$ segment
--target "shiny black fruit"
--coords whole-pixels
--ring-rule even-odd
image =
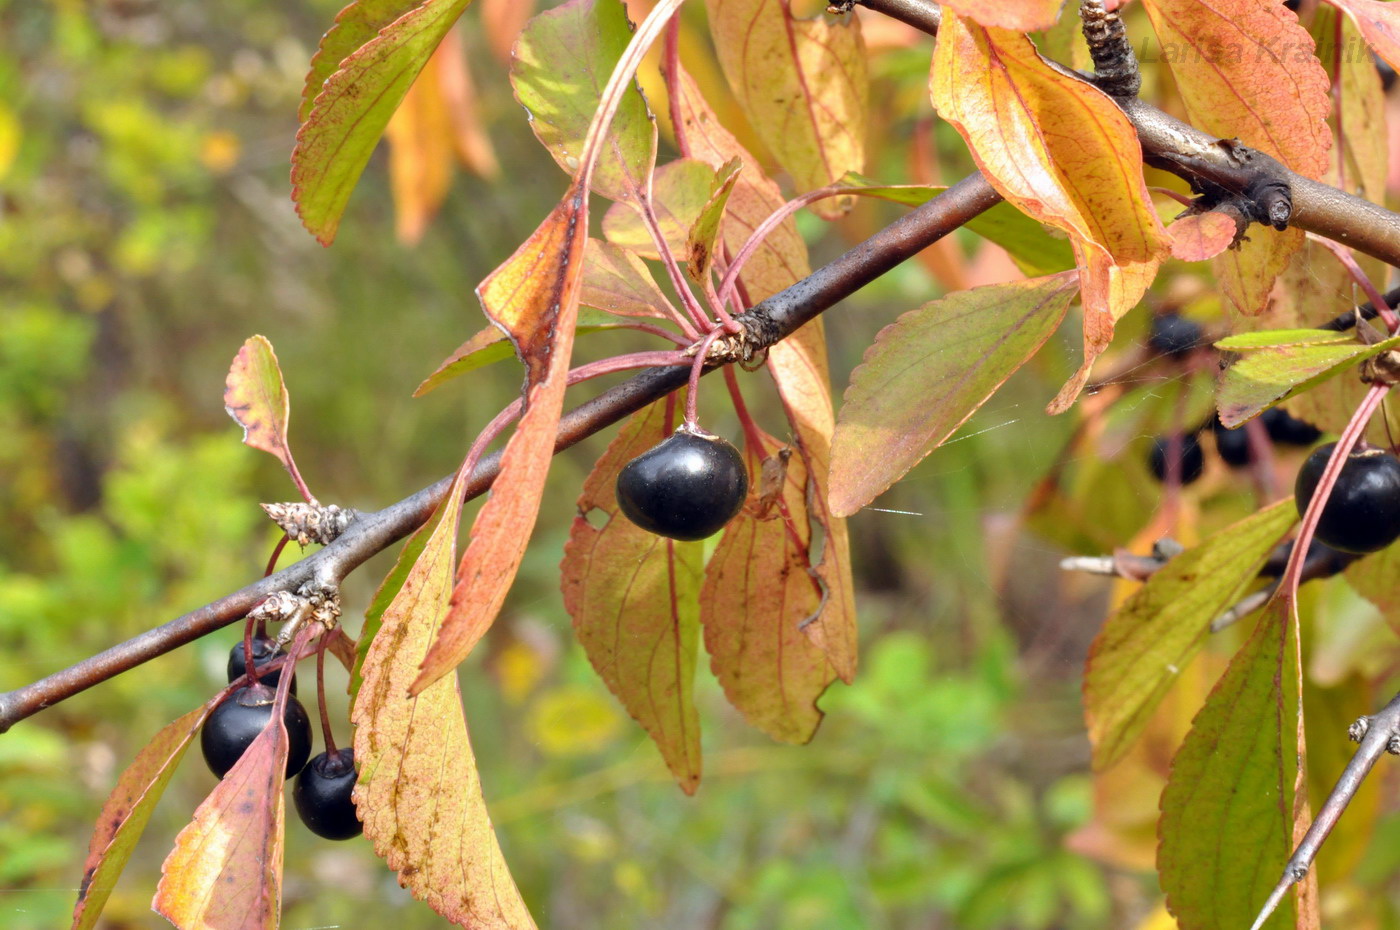
[[[1222,460],[1232,467],[1241,467],[1249,464],[1253,459],[1247,433],[1245,428],[1227,429],[1217,419],[1212,426],[1217,452]]]
[[[1316,538],[1333,548],[1352,553],[1376,552],[1400,538],[1400,458],[1381,450],[1353,451],[1344,465],[1324,509],[1316,531]],[[1316,449],[1307,459],[1300,470],[1295,485],[1295,502],[1300,515],[1307,509],[1336,443],[1330,443]]]
[[[621,510],[636,525],[655,534],[681,540],[700,540],[717,532],[739,512],[748,493],[748,474],[741,454],[732,444],[722,438],[682,427],[662,442],[626,464],[619,473],[616,484],[616,497]]]
[[[293,791],[293,800],[300,819],[311,832],[326,839],[345,840],[360,835],[362,831],[351,797],[356,781],[356,772],[353,760],[353,750],[338,750],[334,756],[324,752],[313,758],[298,775]]]
[[[1339,574],[1359,558],[1360,554],[1344,552],[1320,542],[1315,535],[1309,546],[1304,562],[1302,575],[1304,580],[1327,578]],[[1259,572],[1260,577],[1277,578],[1282,576],[1297,540],[1289,540],[1271,553]]]
[[[1148,343],[1153,350],[1161,354],[1177,358],[1183,358],[1204,342],[1204,336],[1201,326],[1194,321],[1174,313],[1153,317]]]
[[[260,667],[266,663],[287,654],[272,638],[255,636],[252,640],[252,649],[255,668]],[[227,680],[231,683],[246,676],[246,659],[243,641],[240,639],[231,649],[227,665]],[[259,680],[269,687],[275,688],[281,676],[281,669],[260,676]],[[297,692],[297,682],[294,675],[289,689],[293,695]]]
[[[1271,439],[1276,443],[1301,446],[1310,446],[1322,436],[1321,431],[1313,425],[1292,416],[1280,407],[1274,407],[1267,410],[1261,415],[1261,419]]]
[[[1181,481],[1183,485],[1192,483],[1200,477],[1204,468],[1204,456],[1196,434],[1182,435],[1180,441],[1181,469]],[[1168,437],[1163,436],[1154,438],[1153,446],[1149,456],[1149,466],[1154,476],[1160,481],[1166,481],[1169,443]]]
[[[265,687],[249,688],[245,687],[237,690],[211,713],[201,729],[201,748],[207,765],[214,774],[222,779],[261,732],[271,717],[275,692]],[[310,720],[305,709],[297,699],[289,697],[283,718],[289,741],[286,775],[288,779],[303,768],[310,753],[312,738]]]

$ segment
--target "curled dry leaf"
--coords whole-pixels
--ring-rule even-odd
[[[666,539],[641,529],[620,513],[613,493],[618,473],[625,464],[672,434],[667,401],[660,401],[632,416],[595,466],[584,485],[561,566],[563,598],[580,642],[598,675],[651,737],[683,790],[693,795],[701,775],[700,722],[693,698],[693,684],[699,636],[698,600],[703,544]]]

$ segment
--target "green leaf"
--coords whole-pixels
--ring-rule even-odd
[[[1077,264],[1070,241],[1063,234],[1035,220],[1008,203],[1001,202],[968,222],[966,228],[1005,249],[1023,273],[1029,276],[1043,276],[1074,268]],[[946,190],[943,186],[881,184],[854,172],[849,172],[838,182],[854,195],[876,197],[909,206],[919,206]]]
[[[1203,643],[1212,621],[1237,600],[1255,580],[1260,565],[1298,516],[1291,497],[1215,533],[1206,540],[1169,561],[1110,616],[1091,647],[1083,686],[1086,718],[1095,768],[1102,770],[1114,764],[1132,747],[1165,694]]]
[[[1368,346],[1356,341],[1295,341],[1248,350],[1223,372],[1217,398],[1220,420],[1227,428],[1234,428],[1275,404],[1338,375],[1355,365],[1400,345],[1400,335]],[[1294,331],[1282,331],[1273,338],[1292,338],[1284,335]]]
[[[1221,349],[1241,352],[1255,350],[1296,346],[1337,345],[1359,345],[1352,333],[1309,328],[1303,329],[1267,330],[1236,334],[1217,341],[1214,346]]]
[[[697,283],[705,282],[712,266],[720,228],[730,194],[734,187],[743,164],[742,159],[736,156],[720,168],[715,177],[710,197],[689,231],[687,247],[687,275]]]
[[[357,0],[344,8],[337,14],[334,26],[324,34],[312,59],[304,85],[298,118],[304,122],[309,116],[316,98],[321,93],[324,83],[352,53],[375,38],[381,30],[420,4],[421,0]]]
[[[143,832],[151,815],[190,743],[199,730],[212,707],[207,704],[190,712],[163,728],[138,754],[135,760],[122,774],[97,819],[74,911],[72,930],[89,930],[95,926],[117,880]]]
[[[1303,747],[1299,685],[1301,670],[1295,619],[1288,598],[1275,598],[1261,615],[1253,635],[1238,652],[1199,713],[1176,756],[1162,797],[1159,827],[1158,871],[1169,909],[1183,930],[1238,930],[1249,925],[1268,896],[1293,848],[1296,825],[1307,820],[1306,797],[1294,797]],[[1289,894],[1266,928],[1295,927],[1295,895]]]
[[[607,82],[632,37],[632,27],[620,0],[572,0],[532,18],[516,43],[512,58],[511,79],[517,99],[530,115],[530,126],[563,170],[571,177],[577,173],[582,147]],[[607,141],[593,174],[591,190],[616,201],[638,202],[656,157],[656,122],[634,81],[629,86],[607,131]]]
[[[292,158],[292,197],[305,227],[325,246],[334,239],[348,200],[391,116],[435,49],[472,0],[427,0],[379,31],[378,35],[346,57],[328,78],[301,126]]]
[[[976,288],[947,296],[906,314],[880,332],[852,376],[837,421],[832,448],[830,503],[835,516],[847,516],[862,508],[955,432],[1015,370],[1035,353],[1061,322],[1077,289],[1074,274],[1061,275]]]

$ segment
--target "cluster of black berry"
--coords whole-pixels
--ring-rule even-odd
[[[335,840],[349,839],[362,833],[351,797],[356,778],[352,749],[328,750],[309,760],[312,741],[311,722],[306,710],[296,696],[296,680],[293,676],[283,718],[289,745],[285,777],[297,776],[293,792],[294,805],[303,823],[316,835]],[[283,670],[279,669],[260,674],[254,684],[237,689],[208,716],[201,731],[201,747],[206,764],[215,775],[223,779],[266,726],[273,713],[275,689]],[[258,635],[252,639],[254,670],[287,654],[272,640]],[[232,648],[227,667],[229,683],[248,677],[244,646],[241,642]]]
[[[1280,408],[1270,408],[1259,416],[1270,440],[1275,444],[1307,447],[1316,442],[1322,435],[1316,427],[1292,416]],[[1216,452],[1225,463],[1232,467],[1242,467],[1254,461],[1246,429],[1227,429],[1215,418],[1209,425],[1214,435]],[[1182,484],[1190,484],[1200,477],[1204,470],[1205,458],[1199,435],[1205,429],[1204,425],[1180,437],[1181,479]],[[1160,436],[1154,439],[1147,463],[1157,480],[1165,480],[1171,445],[1170,437]]]

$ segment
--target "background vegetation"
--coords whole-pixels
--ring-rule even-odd
[[[559,196],[564,178],[532,137],[474,9],[458,28],[500,175],[459,172],[434,221],[413,245],[393,236],[396,206],[381,148],[332,250],[302,232],[287,196],[287,166],[304,66],[339,2],[167,4],[139,0],[0,0],[0,675],[0,690],[20,686],[238,586],[261,571],[276,535],[255,504],[294,496],[276,463],[243,447],[220,404],[226,365],[247,334],[265,333],[276,345],[293,399],[292,436],[308,480],[324,500],[374,509],[451,470],[471,437],[519,388],[507,367],[412,401],[415,385],[482,320],[471,288],[524,238]],[[1078,362],[1073,327],[981,411],[963,433],[852,522],[864,657],[855,686],[834,685],[821,704],[829,716],[809,748],[780,747],[743,725],[703,668],[697,682],[706,721],[705,780],[695,799],[682,796],[646,739],[587,667],[560,601],[557,568],[580,482],[608,437],[597,438],[556,463],[538,533],[504,616],[461,675],[486,794],[514,875],[543,927],[1128,927],[1162,922],[1152,865],[1157,797],[1172,749],[1236,639],[1204,653],[1134,756],[1092,788],[1077,689],[1085,652],[1114,594],[1107,583],[1057,572],[1062,554],[1109,552],[1147,527],[1161,495],[1142,464],[1156,421],[1197,378],[1160,366],[1127,376],[1127,396],[1092,455],[1070,440],[1079,415],[1048,419],[1040,408]],[[21,930],[65,924],[92,822],[115,777],[152,733],[221,685],[232,629],[79,696],[0,737],[0,925]],[[331,845],[290,828],[284,927],[441,927],[445,922],[408,898],[363,842]],[[887,181],[927,180],[929,141],[962,151],[925,121],[927,51],[900,33],[873,31],[877,147],[868,173]],[[1335,579],[1310,595],[1330,606],[1313,652],[1319,702],[1341,721],[1374,705],[1346,681],[1387,662],[1376,612]],[[159,926],[148,902],[169,843],[214,779],[195,761],[179,772],[105,914],[107,927]],[[827,316],[838,390],[878,327],[943,290],[939,275],[911,262]],[[1372,840],[1365,824],[1342,827],[1320,867],[1353,874],[1327,900],[1355,926],[1400,926],[1387,897],[1400,845]],[[1252,509],[1249,484],[1216,464],[1189,496],[1177,531],[1188,541]],[[833,227],[803,217],[815,258],[832,255],[894,215],[886,205],[863,203]],[[953,260],[967,280],[1003,280],[1016,273],[1002,255],[968,236]],[[352,633],[387,557],[350,579],[346,622]],[[1168,297],[1208,324],[1220,311],[1206,288]],[[1037,509],[1026,502],[1062,451],[1061,493]],[[1374,785],[1366,804],[1381,838],[1400,830]],[[684,53],[718,95],[717,69],[698,40]],[[1125,332],[1121,358],[1138,350]]]

